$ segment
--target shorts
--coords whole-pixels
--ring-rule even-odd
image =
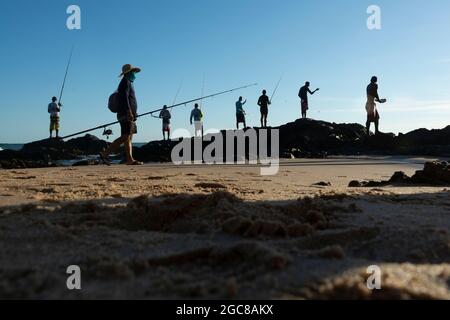
[[[268,107],[261,107],[260,109],[261,115],[266,116],[268,115]]]
[[[307,112],[309,109],[308,101],[304,100],[302,100],[301,103],[301,108],[302,114]]]
[[[170,132],[171,128],[170,127],[170,123],[163,123],[162,127],[162,131],[165,132]]]
[[[245,120],[245,115],[242,113],[237,113],[236,115],[237,123],[243,123],[247,122]]]
[[[58,130],[59,132],[60,126],[60,118],[57,116],[51,116],[50,119],[50,131]]]
[[[195,127],[195,131],[202,131],[203,129],[203,122],[201,121],[195,121],[194,123]]]
[[[130,121],[126,120],[127,121],[120,121],[121,133],[121,135],[132,135],[137,133],[137,127],[135,122]]]

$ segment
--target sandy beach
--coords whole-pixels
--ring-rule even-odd
[[[362,157],[283,161],[277,176],[261,176],[259,166],[181,166],[150,164],[139,167],[115,166],[101,166],[11,170],[0,170],[0,298],[47,298],[204,299],[398,299],[450,299],[450,265],[450,189],[444,187],[394,186],[375,188],[348,188],[351,180],[387,180],[398,170],[410,175],[422,168],[425,158]],[[82,269],[82,290],[75,292],[66,289],[66,267],[77,264]],[[382,271],[382,290],[369,290],[366,285],[367,267],[378,265]]]

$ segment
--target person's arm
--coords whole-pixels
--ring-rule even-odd
[[[192,122],[194,115],[194,111],[191,111],[190,122],[191,126],[193,124],[193,120]]]
[[[375,85],[374,89],[375,88],[374,92],[375,90],[374,94],[375,92],[375,97],[378,102],[380,102],[380,100],[378,92],[378,85]]]
[[[320,90],[317,88],[316,90],[312,91],[308,88],[308,92],[312,95],[316,94],[314,93]]]
[[[244,100],[242,104],[243,105],[245,105],[247,101],[248,100]]]
[[[261,107],[262,105],[261,101],[262,103],[261,98],[262,97],[260,97],[257,103],[257,105]]]

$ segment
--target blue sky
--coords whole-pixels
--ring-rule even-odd
[[[205,123],[206,128],[233,128],[235,124],[234,104],[239,93],[247,98],[248,121],[250,125],[259,125],[259,112],[256,102],[262,89],[273,90],[280,76],[285,74],[269,114],[269,125],[279,125],[299,118],[298,88],[307,80],[322,90],[311,99],[310,117],[335,122],[365,122],[365,89],[372,74],[379,77],[380,95],[390,102],[380,107],[382,131],[403,132],[421,127],[440,128],[450,124],[450,49],[450,2],[446,0],[346,0],[340,1],[318,0],[111,0],[17,0],[0,2],[1,68],[3,74],[0,80],[0,142],[19,143],[45,138],[48,134],[48,115],[46,109],[51,96],[58,95],[70,49],[75,44],[75,51],[63,101],[62,128],[63,135],[115,120],[115,116],[106,107],[108,97],[117,88],[121,66],[126,63],[132,63],[144,69],[135,82],[140,112],[152,110],[164,104],[171,104],[182,79],[183,85],[177,102],[201,96],[204,77],[206,94],[255,82],[260,85],[238,93],[204,101]],[[143,142],[160,138],[161,121],[145,117],[139,123],[139,133],[134,141]],[[66,27],[66,9],[71,3],[81,6],[82,29],[69,31]],[[367,7],[372,4],[381,6],[382,30],[372,32],[366,28]],[[174,110],[173,128],[190,129],[188,121],[191,105]]]

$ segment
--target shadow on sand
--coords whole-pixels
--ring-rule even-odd
[[[134,199],[106,199],[88,202],[42,203],[0,209],[0,298],[76,299],[80,298],[209,299],[286,299],[301,298],[322,299],[449,298],[450,260],[449,216],[450,210],[449,192],[445,189],[440,193],[392,195],[371,190],[361,195],[340,194],[286,201],[247,202],[225,192],[197,195],[176,194],[153,198],[144,196]],[[366,288],[367,267],[371,265],[379,265],[383,271],[383,290],[371,291]],[[66,289],[66,267],[77,264],[82,269],[82,290],[75,292]]]

